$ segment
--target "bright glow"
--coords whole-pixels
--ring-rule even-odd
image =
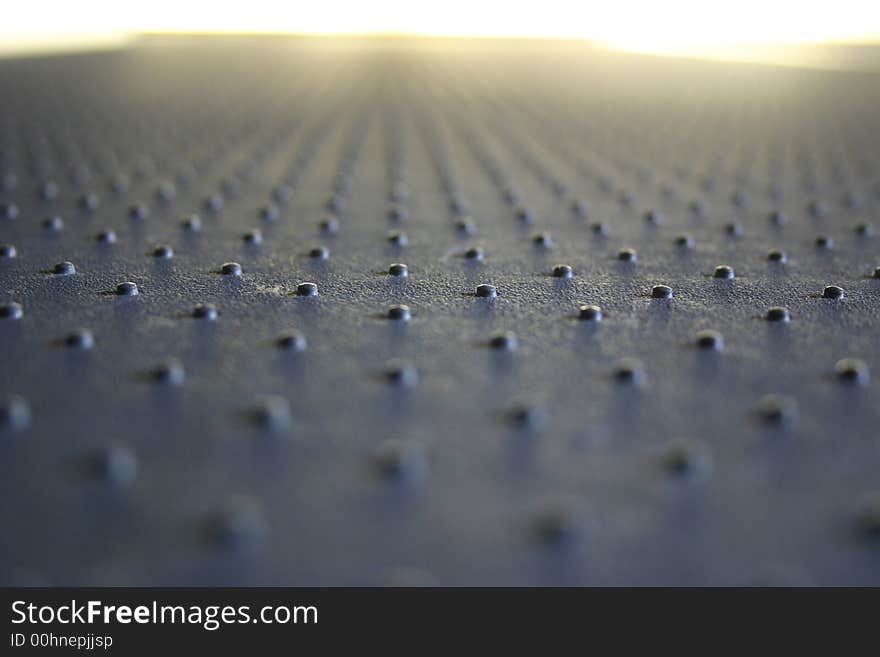
[[[277,0],[145,0],[136,4],[114,0],[16,0],[15,7],[6,9],[0,29],[0,50],[11,50],[29,45],[100,39],[111,42],[129,33],[147,31],[273,32],[317,34],[392,33],[460,36],[585,38],[616,48],[646,52],[693,53],[734,45],[765,43],[800,43],[830,41],[876,41],[880,36],[880,2],[873,0],[608,0],[439,0],[429,3],[417,0],[323,0],[304,2]]]

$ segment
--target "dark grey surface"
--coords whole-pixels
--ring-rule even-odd
[[[126,52],[0,62],[0,202],[17,204],[18,217],[0,219],[0,242],[14,245],[17,256],[0,258],[0,301],[21,304],[22,317],[0,319],[0,391],[5,402],[0,431],[0,569],[4,583],[93,584],[880,584],[880,407],[876,379],[880,374],[880,241],[855,227],[880,222],[880,80],[877,75],[668,60],[602,53],[565,44],[344,41],[154,41]],[[856,357],[869,369],[864,385],[839,378],[834,363]],[[259,216],[279,182],[292,188],[274,223]],[[83,327],[95,335],[91,350],[66,345],[67,334]],[[319,226],[335,193],[339,231],[330,235]],[[704,328],[723,334],[720,352],[695,346]],[[409,189],[396,221],[388,212],[394,184]],[[601,323],[577,319],[582,304],[602,306]],[[410,307],[410,322],[387,319],[395,303]],[[176,184],[176,197],[163,202],[155,194],[165,180]],[[789,309],[789,323],[764,319],[773,305]],[[38,190],[49,180],[59,187],[56,200],[40,200]],[[215,305],[217,319],[192,317],[198,303]],[[90,191],[100,198],[97,210],[82,210],[79,198]],[[196,212],[203,230],[189,233],[180,223]],[[821,298],[832,283],[846,290],[843,300]],[[131,178],[127,191],[110,191],[117,173]],[[61,260],[74,263],[75,275],[50,273]],[[672,286],[673,299],[650,298],[659,284]],[[477,229],[470,237],[455,227],[465,214]],[[735,279],[713,278],[717,265],[734,267]],[[318,296],[296,295],[302,282],[317,283]],[[125,281],[137,283],[137,297],[115,294]],[[220,274],[226,262],[241,263],[241,277]],[[220,213],[204,208],[212,193],[225,201]],[[392,263],[408,264],[408,277],[387,275]],[[573,278],[552,277],[556,264],[571,265]],[[489,346],[494,331],[514,331],[500,346]],[[496,298],[474,296],[483,283],[496,286]],[[623,247],[638,251],[634,264],[617,260]],[[95,241],[102,229],[114,229],[116,244]],[[138,201],[150,209],[147,219],[128,215]],[[786,264],[768,262],[770,249],[785,250]],[[246,245],[242,235],[257,228],[263,243]],[[388,241],[390,230],[406,232],[406,246]],[[485,248],[483,261],[463,256],[473,245]],[[61,231],[43,225],[53,214],[64,218]],[[171,259],[152,255],[157,244],[173,248]],[[276,340],[284,333],[302,334],[282,349]],[[832,250],[816,246],[818,235],[834,237]],[[683,232],[693,237],[692,250],[675,244]],[[571,209],[574,199],[590,206],[585,217]],[[534,224],[523,225],[518,206],[529,209]],[[309,256],[321,244],[330,257]]]

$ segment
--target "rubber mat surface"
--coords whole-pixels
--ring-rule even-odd
[[[880,79],[877,75],[637,57],[571,46],[521,42],[154,40],[125,51],[0,62],[0,500],[0,572],[4,583],[98,585],[341,584],[880,584],[880,235],[874,235],[880,192]]]

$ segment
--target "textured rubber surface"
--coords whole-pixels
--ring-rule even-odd
[[[94,584],[880,584],[880,399],[876,379],[880,372],[880,237],[872,235],[880,193],[880,80],[876,75],[618,56],[566,44],[268,40],[156,41],[122,52],[0,62],[2,178],[0,201],[0,394],[0,570],[5,583]]]

